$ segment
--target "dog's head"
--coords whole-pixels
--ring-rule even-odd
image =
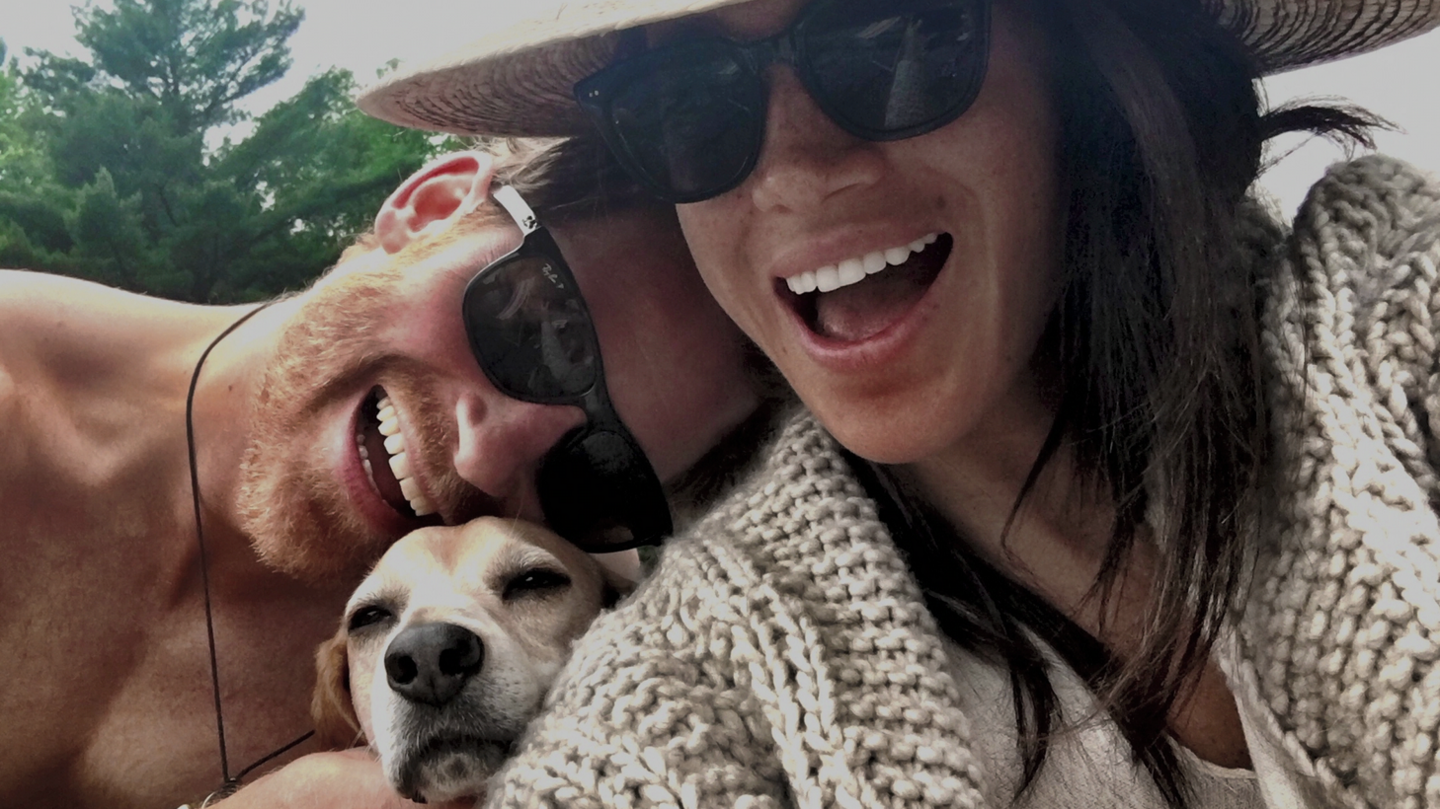
[[[511,744],[538,710],[574,641],[617,594],[617,583],[592,558],[549,531],[530,524],[487,518],[463,525],[420,529],[393,545],[353,595],[337,634],[317,652],[318,681],[312,709],[320,742],[336,748],[367,742],[379,755],[388,780],[399,793],[416,801],[436,801],[483,793],[485,781],[505,758]]]

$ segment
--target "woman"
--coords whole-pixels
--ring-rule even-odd
[[[558,698],[495,796],[515,805],[1008,805],[1262,806],[1437,805],[1437,524],[1430,420],[1439,415],[1431,297],[1440,250],[1440,186],[1419,172],[1376,157],[1337,169],[1317,187],[1291,234],[1247,197],[1266,138],[1294,128],[1362,135],[1365,115],[1320,107],[1261,113],[1253,81],[1262,73],[1377,46],[1440,24],[1440,2],[1251,0],[1212,10],[1189,0],[916,0],[614,4],[489,37],[458,58],[393,79],[361,100],[367,110],[398,122],[467,131],[561,131],[590,115],[628,170],[678,207],[701,273],[722,306],[779,367],[809,409],[780,435],[754,479],[667,551],[655,577],[583,642]]]

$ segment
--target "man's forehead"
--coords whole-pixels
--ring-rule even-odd
[[[407,245],[394,254],[387,254],[378,244],[371,250],[349,254],[318,283],[325,283],[356,274],[391,273],[398,279],[415,277],[430,272],[475,272],[519,246],[521,239],[518,227],[499,209],[488,204],[440,230],[415,235]]]
[[[446,231],[418,241],[406,247],[392,257],[392,266],[409,277],[425,276],[431,273],[460,273],[469,276],[515,249],[521,244],[522,238],[518,228],[507,219],[487,217],[480,224],[458,223]]]

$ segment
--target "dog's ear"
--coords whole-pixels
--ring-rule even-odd
[[[317,682],[312,698],[311,711],[317,741],[326,749],[346,749],[363,745],[366,741],[353,705],[350,687],[346,635],[343,626],[335,636],[321,644],[316,653]]]
[[[493,157],[480,152],[466,151],[445,155],[429,163],[407,178],[387,199],[376,216],[375,232],[386,254],[394,254],[419,238],[444,229],[458,219],[473,211],[488,198],[495,169]]]

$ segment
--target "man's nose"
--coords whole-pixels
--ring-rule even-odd
[[[823,202],[832,195],[852,188],[873,186],[881,180],[885,160],[876,144],[856,137],[843,130],[822,111],[789,67],[778,65],[769,71],[770,86],[765,139],[750,184],[756,209],[763,211],[805,211]]]
[[[540,461],[563,436],[586,422],[584,412],[576,406],[541,405],[509,398],[493,390],[465,393],[456,402],[456,416],[459,436],[453,461],[457,474],[467,482],[489,495],[502,498],[517,496],[526,490]]]

